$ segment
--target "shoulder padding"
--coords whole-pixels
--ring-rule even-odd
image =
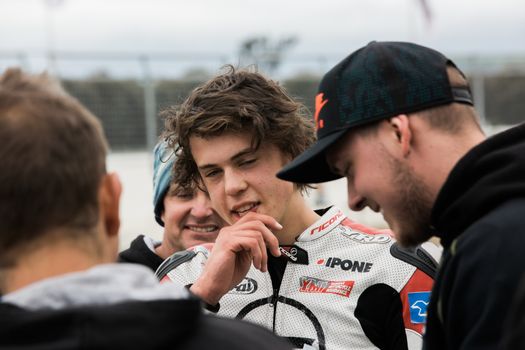
[[[155,273],[155,274],[159,281],[163,279],[170,271],[174,269],[178,266],[186,262],[192,260],[196,256],[196,252],[192,250],[183,250],[185,251],[180,251],[173,254],[165,260],[163,262],[158,268]]]
[[[396,241],[390,248],[391,255],[396,258],[414,266],[419,269],[425,273],[433,279],[434,279],[438,267],[438,263],[432,256],[432,255],[419,245],[415,247],[401,247]]]

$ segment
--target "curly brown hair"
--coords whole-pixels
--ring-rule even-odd
[[[251,146],[257,150],[263,141],[273,144],[282,152],[294,159],[316,141],[313,120],[307,116],[307,109],[295,100],[276,82],[266,78],[260,73],[246,69],[236,69],[230,65],[225,67],[226,71],[193,90],[187,99],[179,106],[170,107],[160,114],[165,118],[165,136],[171,146],[177,149],[178,158],[175,164],[174,181],[185,188],[193,183],[202,184],[198,170],[192,156],[189,141],[192,136],[207,138],[221,135],[226,132],[250,133],[253,137]],[[306,184],[297,184],[299,189],[303,191],[310,187]]]

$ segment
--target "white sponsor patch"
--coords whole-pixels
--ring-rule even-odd
[[[341,231],[344,235],[357,242],[366,244],[373,243],[380,244],[384,244],[389,242],[393,239],[389,235],[383,234],[368,234],[361,232],[353,230],[346,229]]]

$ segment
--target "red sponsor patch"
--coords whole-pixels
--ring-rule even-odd
[[[324,230],[332,224],[338,219],[343,216],[343,212],[339,211],[337,213],[328,220],[322,224],[312,229],[311,228],[310,235],[320,232]]]
[[[334,281],[324,280],[312,277],[302,276],[300,279],[300,286],[299,291],[305,293],[315,293],[334,294],[339,295],[345,297],[349,297],[349,296],[354,284],[354,281]]]

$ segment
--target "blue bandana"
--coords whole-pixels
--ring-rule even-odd
[[[172,176],[171,175],[172,170],[176,157],[173,148],[169,147],[168,143],[164,141],[160,141],[154,148],[153,175],[153,200],[155,219],[161,226],[165,226],[161,218],[161,215],[164,209],[164,205],[163,201],[170,185]]]

